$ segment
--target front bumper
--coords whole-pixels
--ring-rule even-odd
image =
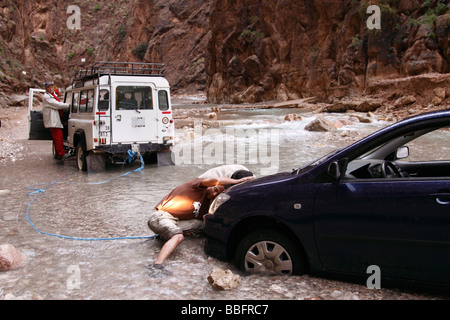
[[[206,237],[205,248],[205,253],[210,256],[211,256],[220,260],[227,260],[227,244],[219,239],[224,238],[224,228],[222,223],[214,220],[214,216],[205,215],[204,220],[204,233]]]
[[[204,250],[207,255],[216,258],[220,260],[225,261],[227,260],[226,250],[226,246],[221,242],[217,240],[210,237],[207,237],[205,242],[205,246]]]

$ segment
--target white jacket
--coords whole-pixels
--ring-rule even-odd
[[[69,104],[60,102],[55,99],[52,95],[46,92],[44,95],[44,99],[42,109],[43,107],[43,116],[44,126],[47,128],[64,128],[60,118],[59,110],[69,109]]]

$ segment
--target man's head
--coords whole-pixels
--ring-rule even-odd
[[[215,185],[217,186],[209,187],[208,186],[207,193],[207,198],[209,199],[213,199],[216,197],[225,190],[225,186],[221,185]]]
[[[45,84],[45,90],[50,93],[53,93],[54,89],[54,85],[53,82],[49,81],[48,80]]]
[[[232,179],[236,179],[237,180],[246,177],[250,176],[254,176],[252,172],[247,170],[236,170],[231,176]]]
[[[230,178],[236,180],[238,180],[247,177],[254,177],[254,175],[251,171],[245,170],[237,170],[232,174]],[[233,185],[226,185],[225,188],[227,189]]]

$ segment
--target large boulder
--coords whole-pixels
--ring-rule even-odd
[[[326,120],[323,116],[319,115],[318,117],[306,126],[305,125],[305,130],[310,131],[319,132],[323,132],[334,131],[337,129],[333,122]]]

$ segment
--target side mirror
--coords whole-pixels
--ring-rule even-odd
[[[399,147],[396,151],[396,159],[403,159],[408,157],[409,155],[409,147],[405,146],[401,146],[403,147]]]
[[[331,163],[330,164],[327,171],[328,174],[331,178],[334,183],[338,183],[341,181],[345,174],[345,172],[347,168],[348,163],[348,159],[340,159],[342,160],[335,161]]]

